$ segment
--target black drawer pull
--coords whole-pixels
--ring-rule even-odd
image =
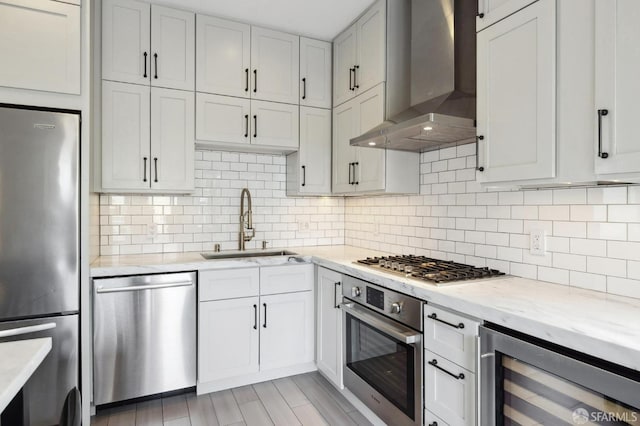
[[[353,88],[354,86],[354,90],[357,89],[359,89],[360,86],[359,85],[357,82],[357,71],[359,68],[358,64],[357,66],[356,64],[353,69],[354,75],[353,84],[354,82]]]
[[[265,303],[263,303],[264,313],[264,319],[263,328],[267,328],[267,304]]]
[[[247,113],[245,116],[245,132],[244,137],[246,138],[248,137],[249,127],[249,116]]]
[[[154,158],[155,171],[155,175],[154,182],[158,182],[158,157]]]
[[[144,72],[143,77],[146,78],[147,78],[147,61],[148,53],[146,52],[144,52]]]
[[[443,372],[447,374],[456,379],[461,380],[465,378],[465,375],[462,373],[456,375],[439,366],[436,359],[432,359],[434,360],[428,362],[429,364]]]
[[[154,53],[155,73],[154,78],[157,79],[158,79],[158,54],[156,53]]]
[[[245,70],[245,92],[248,92],[249,90],[249,70],[247,67]]]
[[[254,324],[253,329],[257,329],[257,305],[255,304],[253,305],[254,311]]]
[[[476,137],[477,141],[476,142],[476,170],[482,172],[484,171],[484,167],[480,166],[479,165],[479,142],[483,140],[484,140],[484,136],[480,135]]]
[[[147,182],[147,157],[145,157],[143,158],[144,164],[144,171],[143,182]]]
[[[436,313],[433,313],[427,316],[429,318],[447,325],[454,328],[459,329],[464,329],[464,324],[460,322],[458,325],[451,323],[438,318]]]
[[[302,98],[303,100],[306,99],[306,78],[302,78],[303,88],[303,93]]]
[[[302,165],[302,181],[301,186],[306,186],[306,166],[304,165]]]
[[[604,159],[608,158],[609,154],[607,152],[603,152],[602,147],[602,118],[603,116],[607,116],[609,112],[608,109],[599,109],[598,111],[597,109],[598,117],[598,157]]]
[[[336,303],[337,298],[337,290],[338,286],[341,286],[341,282],[335,282],[334,285],[334,302],[337,304],[335,304],[334,308],[337,309],[341,308],[340,307],[340,305],[337,301]]]
[[[257,115],[255,115],[253,116],[254,122],[254,132],[253,137],[256,138],[257,136]]]
[[[254,72],[254,85],[253,92],[256,93],[257,93],[257,69],[254,69],[253,74]]]
[[[438,424],[435,420],[434,422],[431,423],[427,426],[438,426]]]

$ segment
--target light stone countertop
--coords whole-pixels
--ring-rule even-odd
[[[428,302],[480,319],[500,325],[640,371],[640,300],[517,277],[504,277],[439,287],[435,285],[376,271],[353,263],[357,259],[384,254],[370,250],[348,246],[324,246],[288,249],[321,266],[417,297]],[[237,260],[204,261],[198,252],[166,255],[114,256],[102,257],[92,264],[92,277],[133,274],[243,267],[282,263],[283,259],[256,258]]]
[[[0,343],[0,414],[14,398],[44,359],[51,349],[53,340],[49,337],[36,339],[22,340]]]

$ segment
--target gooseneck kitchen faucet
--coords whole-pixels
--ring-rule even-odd
[[[240,226],[239,235],[239,250],[244,251],[246,242],[251,240],[255,235],[255,231],[252,226],[252,208],[251,195],[248,189],[244,188],[241,193],[240,208],[240,217],[239,222]],[[245,193],[247,200],[247,209],[245,212],[245,207],[244,203],[245,197]],[[251,235],[247,235],[245,231],[251,231]]]

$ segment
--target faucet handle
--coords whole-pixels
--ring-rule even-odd
[[[255,229],[253,228],[247,228],[247,231],[251,231],[251,235],[246,235],[245,233],[244,237],[245,241],[249,241],[255,237]]]
[[[267,244],[269,243],[265,240],[263,240],[262,243],[262,248],[263,250],[267,249]]]

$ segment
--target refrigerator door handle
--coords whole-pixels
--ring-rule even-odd
[[[46,323],[42,324],[33,326],[22,327],[13,329],[4,330],[0,331],[0,338],[10,337],[38,332],[55,328],[57,323]]]

